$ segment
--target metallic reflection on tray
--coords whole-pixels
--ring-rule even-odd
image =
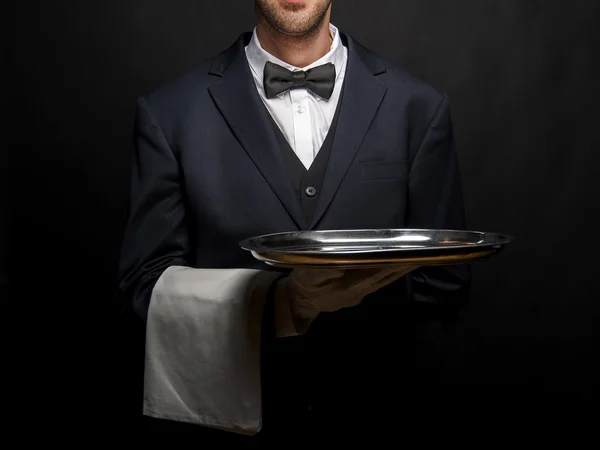
[[[475,231],[426,229],[361,229],[357,230],[332,230],[289,232],[270,234],[250,238],[240,242],[241,248],[251,252],[255,258],[272,266],[286,268],[364,268],[387,267],[394,265],[441,265],[470,263],[487,259],[498,253],[515,238],[508,235]]]

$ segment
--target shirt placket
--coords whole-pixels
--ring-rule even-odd
[[[295,150],[298,157],[307,169],[309,168],[312,163],[314,158],[313,139],[311,125],[311,113],[307,89],[300,88],[291,90],[290,92],[294,122],[294,132]]]

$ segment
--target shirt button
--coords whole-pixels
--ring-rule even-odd
[[[315,196],[317,192],[316,188],[312,186],[307,186],[305,190],[305,194],[310,197],[314,197]]]
[[[301,114],[305,111],[305,107],[302,105],[298,105],[297,107],[297,111],[300,115]]]

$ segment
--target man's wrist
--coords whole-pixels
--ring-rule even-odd
[[[277,337],[287,337],[298,336],[306,333],[311,324],[319,314],[313,311],[309,311],[305,308],[302,309],[289,290],[288,281],[287,276],[276,281],[274,289],[274,305],[275,327]]]

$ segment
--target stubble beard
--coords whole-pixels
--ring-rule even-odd
[[[309,10],[303,5],[292,5],[283,6],[275,0],[256,0],[255,4],[258,11],[268,26],[279,35],[292,38],[311,37],[317,33],[324,21],[332,0],[323,0],[313,9]]]

